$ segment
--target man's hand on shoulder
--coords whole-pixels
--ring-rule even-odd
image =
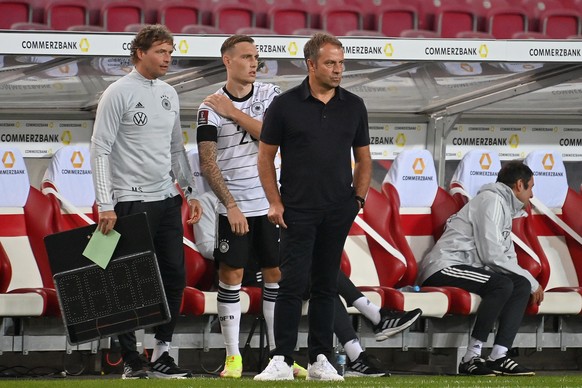
[[[215,112],[224,117],[233,120],[233,115],[236,114],[237,109],[234,106],[232,102],[227,96],[219,94],[213,94],[208,96],[204,99],[204,103],[214,110]]]

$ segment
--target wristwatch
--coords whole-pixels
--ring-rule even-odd
[[[365,205],[365,199],[363,197],[359,196],[355,196],[355,199],[359,202],[360,206],[360,209],[363,209]]]

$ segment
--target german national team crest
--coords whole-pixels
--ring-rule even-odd
[[[166,97],[164,97],[161,103],[163,108],[167,110],[171,110],[171,104],[170,100]]]
[[[261,102],[254,102],[251,107],[251,109],[254,115],[259,116],[260,116],[264,113],[265,109],[264,104]]]
[[[224,239],[225,240],[221,240],[219,244],[219,251],[222,253],[226,253],[229,249],[229,247],[228,240]]]

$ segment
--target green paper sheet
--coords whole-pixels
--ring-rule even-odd
[[[106,235],[97,229],[96,229],[82,254],[105,270],[111,258],[121,236],[116,230],[112,230]]]

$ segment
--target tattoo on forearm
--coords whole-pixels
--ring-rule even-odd
[[[201,170],[213,191],[225,206],[230,202],[234,202],[234,199],[227,187],[221,172],[216,161],[217,159],[217,143],[212,141],[199,142],[199,154]]]

